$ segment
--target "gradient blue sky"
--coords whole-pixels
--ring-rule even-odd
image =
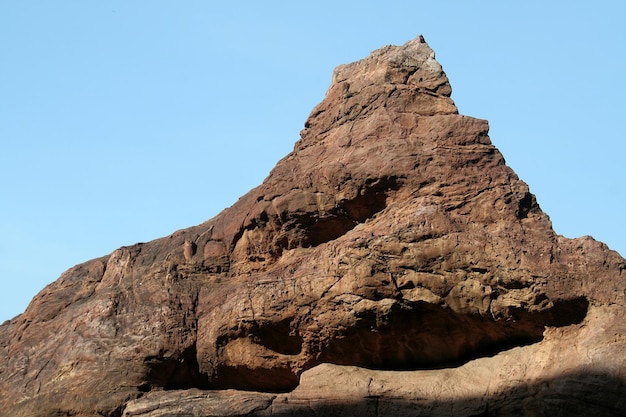
[[[306,2],[112,0],[104,1],[0,1],[0,184],[0,323],[23,311],[32,297],[72,265],[107,254],[118,247],[154,239],[211,218],[265,178],[274,164],[291,150],[310,111],[323,98],[335,66],[362,58],[385,44],[401,44],[423,33],[452,82],[454,101],[462,114],[490,120],[491,138],[520,177],[527,182],[558,233],[570,237],[591,235],[626,255],[624,207],[626,202],[624,158],[626,8],[625,1],[363,1],[326,1]]]

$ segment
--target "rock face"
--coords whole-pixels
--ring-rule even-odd
[[[212,220],[154,241],[121,248],[109,255],[74,267],[38,294],[23,314],[0,326],[0,416],[310,416],[517,415],[626,415],[626,260],[591,238],[567,239],[557,235],[526,185],[512,171],[489,139],[487,122],[458,114],[447,77],[421,36],[401,47],[385,46],[362,61],[337,67],[325,99],[313,110],[292,153],[279,162],[265,181]]]

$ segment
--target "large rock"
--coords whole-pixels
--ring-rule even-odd
[[[110,255],[72,268],[41,292],[22,315],[0,326],[0,408],[2,416],[71,416],[347,415],[572,415],[580,411],[589,415],[621,415],[626,412],[625,259],[592,238],[566,239],[554,233],[549,219],[488,138],[488,122],[460,115],[450,96],[450,83],[421,36],[401,47],[386,46],[362,61],[337,67],[325,99],[313,110],[292,153],[279,162],[264,182],[210,221],[155,241],[121,248]]]

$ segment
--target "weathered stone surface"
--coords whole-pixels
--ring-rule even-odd
[[[617,346],[624,346],[626,325],[619,309],[613,306],[590,307],[589,314],[581,325],[547,329],[541,342],[508,350],[491,357],[476,359],[458,367],[432,370],[403,371],[371,370],[356,367],[325,364],[319,365],[303,373],[298,387],[290,393],[275,395],[268,399],[268,394],[237,392],[243,397],[235,397],[228,391],[220,396],[221,391],[206,391],[201,394],[194,390],[155,392],[128,404],[125,416],[154,417],[173,415],[171,410],[186,410],[202,402],[204,409],[192,415],[223,416],[244,415],[232,407],[233,398],[242,398],[236,404],[242,408],[260,405],[247,415],[254,416],[362,416],[366,417],[423,415],[468,417],[480,415],[529,416],[611,416],[622,415],[626,409],[625,359],[623,354],[614,354]],[[170,401],[166,404],[161,401],[164,397]]]
[[[212,220],[152,242],[121,248],[110,255],[75,266],[43,290],[23,314],[0,327],[0,415],[146,416],[271,415],[520,415],[569,415],[579,408],[597,416],[624,413],[626,260],[592,238],[566,239],[556,234],[527,187],[506,164],[489,139],[487,122],[458,114],[450,95],[450,83],[421,36],[401,47],[384,47],[364,60],[337,68],[325,99],[313,110],[292,152],[278,163],[266,180]]]
[[[546,330],[544,340],[532,345],[510,349],[493,357],[476,359],[458,367],[434,370],[406,371],[376,371],[359,368],[324,364],[303,373],[300,385],[291,393],[279,395],[261,415],[300,416],[325,414],[335,416],[413,416],[417,415],[446,416],[505,415],[552,416],[556,415],[607,416],[622,415],[626,411],[624,354],[610,355],[616,344],[624,346],[626,325],[618,316],[622,314],[614,307],[592,307],[583,324]]]
[[[176,416],[201,416],[205,417],[220,416],[248,416],[269,408],[276,395],[264,393],[227,390],[202,391],[197,389],[169,391],[156,391],[148,394],[142,398],[128,403],[123,413],[123,417],[153,417]]]

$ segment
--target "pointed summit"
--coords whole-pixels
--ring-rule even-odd
[[[401,46],[386,46],[372,52],[368,57],[353,63],[341,65],[334,70],[331,84],[324,99],[312,112],[304,127],[323,131],[363,117],[373,118],[373,110],[426,116],[438,114],[457,114],[458,110],[450,97],[452,90],[448,79],[441,66],[435,59],[435,54],[421,36]]]
[[[339,66],[333,72],[333,84],[342,84],[348,93],[356,94],[369,86],[400,88],[411,90],[416,93],[425,93],[435,96],[450,97],[451,89],[448,79],[441,66],[435,59],[435,54],[421,36],[400,46],[389,45],[374,51],[366,58],[356,62]],[[456,113],[456,108],[447,108],[442,104],[440,109],[424,109],[418,112],[422,114],[447,113]]]

